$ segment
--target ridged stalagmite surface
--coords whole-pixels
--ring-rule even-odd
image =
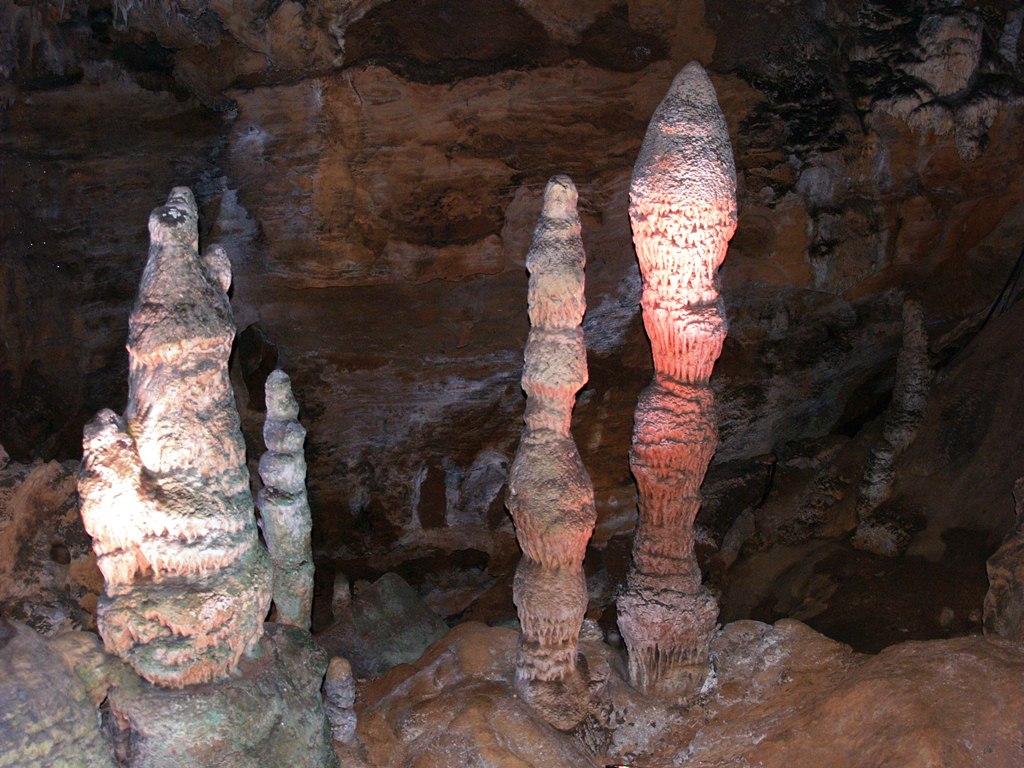
[[[736,175],[726,124],[709,77],[697,63],[690,63],[678,74],[650,123],[631,181],[629,211],[643,280],[642,311],[654,358],[655,378],[638,399],[630,463],[638,485],[640,514],[627,586],[618,601],[619,626],[628,649],[631,681],[639,690],[684,698],[698,691],[707,675],[709,646],[717,621],[717,605],[703,586],[693,551],[693,523],[700,506],[700,486],[717,444],[713,394],[708,382],[728,330],[716,277],[736,225]]]
[[[517,661],[517,679],[521,690],[556,727],[571,728],[582,714],[574,693],[578,637],[587,602],[582,560],[596,520],[592,486],[569,430],[576,392],[587,382],[586,353],[581,325],[585,309],[584,288],[585,258],[576,208],[577,192],[570,178],[556,175],[546,186],[543,208],[528,256],[530,333],[527,341],[522,386],[527,395],[524,432],[510,473],[508,507],[515,522],[517,538],[524,553],[514,580],[514,598],[522,626]]]
[[[222,248],[212,245],[201,258],[198,252],[198,215],[192,191],[175,187],[165,205],[153,210],[149,222],[151,246],[129,326],[129,399],[124,418],[104,409],[85,429],[83,468],[79,483],[83,521],[92,538],[106,588],[98,608],[98,627],[108,650],[124,658],[144,678],[159,685],[180,686],[209,680],[229,673],[260,638],[270,598],[270,571],[265,552],[258,542],[243,441],[226,366],[235,332],[227,292],[231,282],[230,264]]]
[[[265,385],[267,414],[263,432],[268,451],[260,459],[259,470],[264,486],[258,497],[262,528],[273,566],[273,601],[277,611],[276,621],[310,630],[313,589],[313,567],[310,535],[312,524],[306,491],[306,466],[303,449],[306,432],[298,420],[299,406],[292,392],[289,376],[280,370],[275,370],[268,377]]]

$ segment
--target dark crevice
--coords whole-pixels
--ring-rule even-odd
[[[511,69],[522,69],[555,64],[567,58],[566,49],[549,38],[543,26],[510,0],[396,0],[376,8],[346,30],[346,65],[351,66],[379,65],[385,67],[410,80],[431,84],[445,83],[472,77],[484,76]]]

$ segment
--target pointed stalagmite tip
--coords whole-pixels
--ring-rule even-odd
[[[652,118],[636,164],[631,182],[631,199],[672,199],[683,205],[697,201],[723,204],[735,211],[736,172],[727,125],[711,80],[699,63],[691,62],[678,73]]]
[[[175,187],[171,191],[165,204],[156,208],[151,212],[148,225],[151,242],[157,244],[166,244],[177,243],[191,246],[195,249],[198,239],[198,217],[197,204],[192,190],[187,187]]]
[[[542,212],[542,216],[549,218],[564,219],[575,215],[578,196],[576,188],[569,176],[561,174],[553,177],[549,180],[545,188]]]

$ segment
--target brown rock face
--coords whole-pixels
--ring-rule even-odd
[[[181,686],[227,675],[260,638],[270,598],[268,559],[257,538],[244,447],[226,366],[234,331],[226,292],[230,284],[230,265],[222,249],[212,247],[199,257],[196,202],[188,188],[178,188],[150,216],[151,249],[129,326],[129,400],[124,419],[105,409],[85,429],[83,466],[79,483],[82,519],[91,536],[106,587],[98,608],[98,627],[108,649],[128,661],[143,678],[160,685]]]
[[[581,646],[609,682],[601,713],[572,735],[551,729],[514,694],[514,632],[473,623],[461,624],[413,665],[401,666],[363,690],[359,729],[374,764],[389,768],[443,764],[455,755],[470,764],[545,768],[549,766],[629,765],[722,768],[747,764],[784,768],[811,768],[832,763],[857,768],[891,764],[927,768],[1012,768],[1021,762],[1024,721],[1017,714],[1022,697],[1019,681],[1024,668],[1024,650],[1007,640],[976,637],[901,644],[874,656],[860,655],[793,620],[783,620],[773,626],[747,620],[727,625],[712,641],[716,677],[703,694],[700,707],[684,713],[639,696],[622,681],[621,659],[603,644],[581,639]]]
[[[1024,642],[1024,478],[1019,478],[1014,485],[1016,519],[1013,531],[987,562],[987,572],[990,586],[984,601],[984,623],[986,633],[1005,637],[1018,642]]]
[[[709,647],[717,616],[714,600],[701,584],[701,574],[695,558],[693,524],[700,506],[700,486],[717,444],[713,394],[708,381],[726,335],[724,304],[718,292],[718,272],[736,225],[735,172],[726,124],[710,81],[698,63],[691,63],[678,75],[652,120],[634,171],[630,192],[630,214],[643,281],[642,312],[654,357],[655,379],[641,396],[637,409],[630,463],[638,484],[640,515],[627,587],[619,599],[619,626],[630,654],[630,679],[640,690],[686,698],[697,694],[707,673]]]
[[[31,465],[12,463],[0,470],[0,615],[23,622],[44,635],[51,635],[71,629],[94,629],[96,602],[103,588],[103,578],[97,567],[91,541],[82,526],[77,494],[78,462],[69,462]]]
[[[585,716],[588,704],[585,685],[577,669],[577,640],[587,606],[587,596],[582,563],[596,518],[591,482],[569,430],[576,393],[587,382],[586,353],[581,326],[585,310],[584,269],[586,258],[580,234],[576,187],[567,176],[556,176],[547,183],[542,210],[528,255],[530,332],[527,342],[522,384],[527,396],[524,433],[509,475],[508,508],[515,522],[517,538],[524,554],[515,574],[513,597],[522,624],[516,674],[525,698],[535,704],[556,727],[572,728]]]

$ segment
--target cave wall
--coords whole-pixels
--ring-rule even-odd
[[[820,450],[821,440],[850,441],[883,411],[891,390],[905,297],[922,301],[933,362],[941,369],[967,346],[997,303],[1012,300],[1024,236],[1021,8],[1009,3],[915,3],[715,0],[563,3],[558,0],[275,2],[237,4],[209,0],[34,3],[0,0],[0,183],[0,443],[18,460],[77,457],[82,425],[100,407],[122,408],[125,396],[127,315],[144,261],[147,213],[175,183],[193,186],[200,200],[205,242],[222,241],[234,264],[233,304],[240,329],[234,372],[251,456],[261,448],[262,380],[277,361],[291,375],[306,427],[316,559],[360,579],[394,569],[434,596],[441,613],[457,615],[493,585],[501,593],[518,554],[502,495],[525,404],[518,384],[527,329],[525,256],[544,184],[554,173],[568,173],[577,185],[588,261],[586,337],[591,378],[577,404],[573,433],[595,486],[598,521],[589,571],[608,570],[604,590],[623,573],[636,506],[627,455],[636,397],[651,371],[639,313],[640,282],[626,212],[628,179],[648,121],[676,71],[693,57],[707,65],[729,124],[739,176],[740,221],[722,276],[731,333],[713,378],[722,433],[701,516],[708,548],[717,548],[739,514],[764,502],[780,460]],[[759,544],[836,529],[827,521],[795,526],[776,520],[763,527]],[[985,525],[1009,530],[1013,507],[1007,487],[1005,510],[993,510]],[[936,516],[958,525],[955,499],[935,498]]]

